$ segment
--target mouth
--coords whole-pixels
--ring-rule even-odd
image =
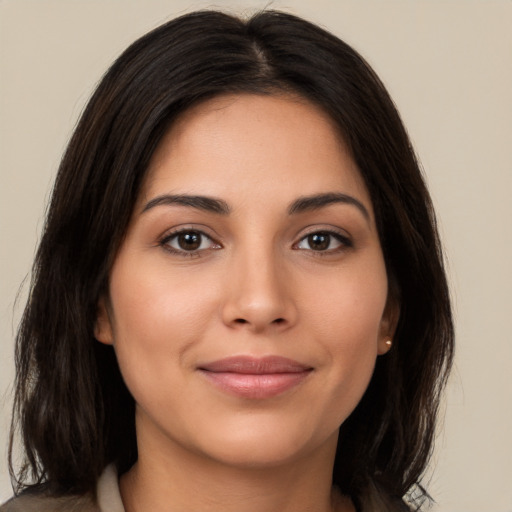
[[[313,368],[293,360],[279,356],[269,356],[261,358],[249,356],[234,356],[201,365],[198,369],[206,379],[222,391],[242,398],[259,399],[270,398],[281,394],[301,384],[312,372]]]

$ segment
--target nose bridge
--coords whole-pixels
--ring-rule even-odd
[[[252,243],[247,243],[234,250],[231,263],[230,282],[227,288],[227,295],[224,307],[224,316],[225,322],[232,326],[244,326],[254,331],[258,331],[277,326],[283,327],[289,325],[295,321],[295,308],[286,277],[287,272],[283,261],[275,247],[268,241],[262,241],[255,238]]]

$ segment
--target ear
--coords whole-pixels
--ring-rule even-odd
[[[386,354],[391,348],[400,315],[400,308],[398,302],[392,298],[388,298],[381,322],[378,343],[378,354],[381,355]]]
[[[113,343],[113,334],[108,305],[105,297],[101,297],[98,302],[97,314],[95,323],[94,328],[94,335],[96,339],[100,342],[105,344],[112,345]]]

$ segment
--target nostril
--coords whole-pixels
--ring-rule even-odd
[[[242,318],[238,318],[234,320],[235,323],[240,324],[246,324],[251,323],[247,320]],[[277,318],[270,323],[275,324],[280,324],[285,322],[285,319],[283,318]]]

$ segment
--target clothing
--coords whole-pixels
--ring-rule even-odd
[[[121,498],[119,488],[117,472],[114,466],[110,465],[103,472],[98,481],[96,491],[96,498],[90,494],[79,496],[69,496],[57,498],[51,497],[47,497],[36,494],[26,493],[12,499],[0,506],[0,512],[125,512]]]

